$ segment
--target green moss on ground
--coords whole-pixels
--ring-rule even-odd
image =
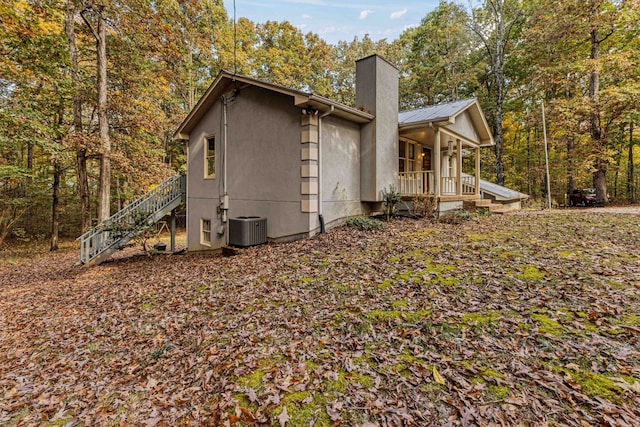
[[[582,391],[590,397],[599,397],[607,399],[615,403],[621,403],[624,399],[624,390],[618,385],[608,375],[581,370],[577,371],[562,367],[552,367],[557,372],[561,372],[568,376],[579,385]]]
[[[31,412],[29,406],[26,405],[16,413],[14,413],[14,416],[10,419],[9,420],[7,424],[7,427],[14,427],[20,425],[21,425],[20,421],[27,417],[30,413]]]
[[[361,385],[366,388],[370,388],[374,385],[374,381],[372,377],[356,372],[350,372],[347,376],[351,383],[357,383]]]
[[[522,273],[516,276],[519,278],[528,281],[538,281],[544,279],[545,277],[544,273],[540,271],[537,267],[530,265],[520,266]]]
[[[315,426],[327,427],[331,426],[331,422],[325,408],[328,402],[328,398],[320,393],[307,390],[286,394],[282,400],[283,405],[275,409],[273,413],[277,417],[282,412],[284,407],[286,406],[289,419],[289,424],[294,426],[307,424],[313,421]],[[273,425],[279,425],[274,419]]]
[[[494,385],[492,384],[488,386],[488,390],[491,395],[496,399],[501,400],[503,400],[509,397],[511,393],[509,388],[505,386]]]
[[[392,308],[397,309],[406,308],[408,307],[408,303],[407,300],[403,299],[401,300],[396,300],[391,302]]]
[[[620,317],[620,324],[628,326],[640,326],[640,315],[630,314],[628,315],[624,315]]]
[[[577,253],[576,251],[570,250],[564,250],[559,252],[559,256],[563,258],[573,258]]]
[[[467,313],[460,317],[459,322],[468,325],[472,326],[477,325],[479,326],[483,324],[496,321],[503,313],[499,311],[486,311],[479,313]]]
[[[557,321],[544,314],[534,313],[531,318],[540,324],[539,330],[541,332],[556,336],[562,335],[565,331],[565,328]]]
[[[256,370],[251,373],[237,377],[237,383],[242,386],[251,388],[255,390],[261,390],[263,387],[263,380],[266,374],[265,370],[259,369]]]
[[[431,310],[404,311],[398,310],[373,310],[368,314],[368,318],[374,321],[379,321],[400,320],[405,321],[411,323],[415,323],[428,316],[431,314]]]
[[[283,410],[285,406],[289,417],[289,425],[296,426],[308,425],[312,421],[314,426],[330,427],[332,423],[326,411],[326,407],[346,393],[349,384],[357,383],[365,387],[371,387],[373,384],[373,378],[356,372],[347,373],[342,370],[338,370],[336,379],[328,379],[320,384],[317,390],[311,390],[297,391],[285,394],[282,400],[282,404],[273,410],[272,425],[279,425],[276,420]]]
[[[386,290],[392,288],[395,282],[393,280],[389,279],[385,279],[383,282],[377,285],[378,289],[382,290]]]

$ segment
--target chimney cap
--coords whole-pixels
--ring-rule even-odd
[[[394,64],[382,56],[376,53],[373,54],[359,59],[355,61],[357,65],[357,63],[368,60],[375,57],[380,59],[382,60],[391,66],[398,71],[398,67]]]

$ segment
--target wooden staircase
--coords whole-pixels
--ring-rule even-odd
[[[186,199],[186,175],[176,175],[164,181],[144,195],[96,226],[89,230],[76,240],[80,240],[80,263],[86,266],[97,265],[109,258],[113,253],[122,248],[131,240],[159,221],[167,214],[177,208]]]

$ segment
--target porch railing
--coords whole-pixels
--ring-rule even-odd
[[[185,198],[186,192],[186,175],[177,175],[167,179],[139,198],[78,238],[80,242],[80,263],[87,265],[100,263],[135,237],[146,228],[156,223],[172,210],[179,206]]]
[[[435,181],[434,180],[434,172],[430,170],[428,171],[400,172],[399,176],[399,192],[404,196],[412,196],[429,194],[433,194]]]
[[[457,184],[458,180],[457,177],[441,177],[441,194],[446,195],[457,195]],[[475,189],[474,178],[470,176],[461,176],[462,186],[462,195],[471,195],[475,194]]]

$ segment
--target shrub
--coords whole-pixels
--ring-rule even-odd
[[[376,219],[363,216],[354,216],[346,219],[346,224],[351,227],[354,227],[360,230],[366,231],[371,230],[378,230],[384,227],[384,223]]]
[[[428,216],[433,216],[436,209],[436,205],[435,198],[430,196],[418,196],[413,199],[412,206],[411,215],[422,218]]]
[[[470,220],[473,216],[469,211],[463,210],[457,210],[455,211],[447,212],[439,216],[439,222],[443,223],[452,224],[460,224],[465,221]]]
[[[396,189],[394,185],[390,185],[389,190],[386,189],[386,186],[382,191],[382,197],[384,202],[386,219],[389,220],[393,216],[394,216],[397,209],[397,206],[401,200],[401,195]]]

